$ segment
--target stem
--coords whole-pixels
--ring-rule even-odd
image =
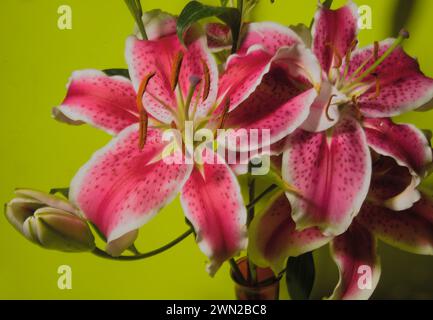
[[[248,281],[253,283],[254,285],[257,281],[257,276],[256,267],[247,254],[248,264]],[[255,177],[254,179],[251,175],[248,177],[249,199],[250,202],[254,200],[255,196]],[[247,222],[247,226],[248,228],[251,223],[252,219],[253,220],[255,213],[255,207],[253,204],[248,210]],[[249,166],[249,170],[250,172],[252,166],[250,162]]]
[[[148,40],[148,39],[144,25],[142,19],[142,11],[141,4],[140,0],[124,0],[132,15],[138,27],[140,32],[143,39],[144,40]]]
[[[253,207],[264,197],[271,192],[277,188],[277,185],[273,184],[266,189],[258,196],[253,200],[246,206],[247,210],[248,210],[252,207]]]
[[[233,54],[236,53],[240,46],[241,38],[241,33],[243,25],[244,16],[244,4],[243,0],[237,0],[237,9],[239,10],[240,14],[240,19],[239,30],[238,35],[236,39],[233,39],[233,44],[231,53]]]
[[[240,283],[244,282],[244,279],[242,274],[236,262],[232,257],[229,261],[229,262],[231,266],[232,271],[233,271],[238,282]]]
[[[99,257],[108,259],[112,260],[125,261],[131,261],[144,259],[149,258],[165,251],[171,248],[186,238],[194,232],[192,228],[185,232],[177,238],[165,245],[159,248],[146,253],[144,253],[132,256],[124,256],[114,257],[110,255],[101,249],[96,247],[92,252],[95,255]]]

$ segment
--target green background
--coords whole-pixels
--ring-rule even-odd
[[[103,69],[126,66],[124,59],[124,43],[133,26],[132,19],[122,0],[2,0],[0,6],[0,30],[2,43],[0,53],[1,82],[0,141],[0,202],[4,203],[11,199],[15,187],[30,187],[43,190],[67,186],[77,169],[86,162],[94,151],[104,146],[111,137],[89,126],[73,127],[53,121],[50,116],[50,109],[61,102],[65,94],[65,86],[72,71],[89,68]],[[88,254],[66,254],[42,249],[33,245],[12,229],[1,215],[0,223],[0,298],[61,299],[71,298],[142,299],[234,299],[233,287],[226,264],[213,279],[205,271],[206,260],[191,237],[171,250],[151,259],[137,262],[119,262],[103,260]],[[379,250],[382,258],[382,278],[374,298],[433,298],[433,257],[412,256],[382,245]],[[405,45],[410,53],[418,57],[426,74],[433,76],[433,43],[431,34],[433,29],[433,0],[421,0],[408,26],[412,37]],[[180,205],[177,199],[141,230],[138,246],[143,252],[168,242],[186,230]],[[317,0],[276,0],[275,5],[263,0],[255,12],[255,20],[272,20],[285,24],[310,23],[315,10]],[[369,4],[373,10],[373,29],[361,31],[361,46],[389,36],[396,0],[358,0],[358,4]],[[337,280],[337,269],[330,259],[327,246],[316,253],[317,279],[314,290],[314,297],[319,298],[330,294]],[[179,13],[187,0],[142,0],[145,9],[160,8],[172,13]],[[73,29],[61,31],[57,27],[57,8],[64,4],[71,5],[73,14]],[[57,268],[64,264],[72,266],[72,290],[58,290],[57,285]],[[400,120],[413,122],[420,127],[433,129],[433,112],[408,114]],[[336,1],[337,6],[344,1]]]

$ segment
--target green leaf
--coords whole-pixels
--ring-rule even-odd
[[[61,194],[68,199],[69,197],[69,190],[71,189],[67,188],[53,188],[50,190],[50,194],[51,194],[55,195],[53,194],[59,193]]]
[[[223,7],[227,7],[229,0],[220,0],[221,6]]]
[[[115,68],[111,69],[106,69],[102,71],[108,76],[122,76],[127,78],[130,79],[129,69],[128,71],[128,69]]]
[[[288,290],[290,297],[294,300],[308,300],[310,296],[314,283],[315,276],[315,272],[314,261],[312,252],[308,252],[298,257],[290,257],[287,262],[286,275],[286,281]]]
[[[205,5],[197,1],[191,1],[183,9],[178,19],[177,26],[177,34],[181,42],[184,44],[184,40],[183,38],[186,31],[196,22],[205,18],[216,17],[230,27],[232,32],[233,44],[234,49],[236,49],[240,31],[241,23],[241,14],[238,9],[229,7],[218,7]]]
[[[331,8],[333,1],[334,0],[326,0],[323,2],[323,6],[329,9]]]

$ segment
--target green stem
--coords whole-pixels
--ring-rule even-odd
[[[131,261],[144,259],[149,258],[156,255],[161,253],[171,248],[186,238],[194,232],[193,229],[189,229],[177,238],[165,245],[159,248],[146,253],[144,253],[132,256],[125,256],[113,257],[101,249],[96,247],[92,252],[95,255],[99,257],[108,259],[112,260],[125,261]]]
[[[237,282],[242,283],[245,281],[241,272],[236,262],[232,257],[229,261],[231,268],[234,274],[237,281]]]
[[[256,267],[254,263],[253,263],[247,254],[248,264],[248,281],[254,284],[257,282],[257,276]],[[255,198],[255,178],[254,178],[250,175],[248,178],[249,197],[249,201],[252,202]],[[255,205],[252,205],[248,210],[247,222],[247,226],[248,228],[254,218],[255,212]],[[251,162],[249,165],[249,171],[251,171]]]
[[[125,3],[129,9],[139,29],[142,36],[143,40],[148,40],[148,39],[144,25],[142,19],[142,9],[140,0],[124,0]]]
[[[253,200],[246,206],[247,210],[248,210],[252,207],[253,207],[264,197],[274,190],[278,187],[277,185],[273,184],[266,189],[258,196]]]
[[[241,40],[241,33],[243,25],[244,17],[244,4],[243,0],[237,0],[237,9],[239,10],[240,14],[240,19],[239,30],[238,35],[236,39],[233,39],[232,54],[236,53],[240,46]]]

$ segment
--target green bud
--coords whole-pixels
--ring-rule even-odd
[[[16,191],[18,197],[11,200],[6,206],[5,211],[5,215],[7,219],[14,227],[18,231],[22,234],[29,240],[45,248],[67,252],[79,252],[92,250],[95,246],[94,237],[87,222],[78,215],[78,210],[70,203],[65,199],[33,190],[21,189]]]

